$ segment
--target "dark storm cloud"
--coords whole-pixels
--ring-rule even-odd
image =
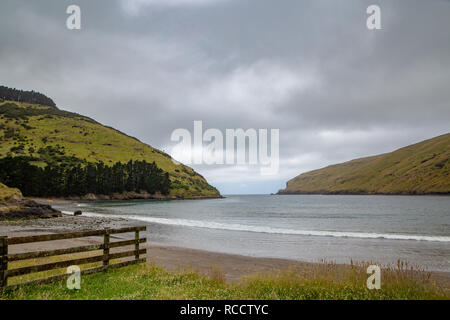
[[[192,129],[194,120],[203,120],[204,128],[280,128],[280,172],[278,176],[261,177],[257,167],[195,166],[206,178],[225,192],[272,192],[281,187],[285,181],[303,171],[356,157],[390,151],[395,148],[447,132],[450,118],[450,18],[450,1],[444,1],[326,1],[186,0],[76,1],[82,10],[82,31],[70,31],[65,28],[65,9],[72,1],[2,1],[0,15],[0,82],[5,85],[41,91],[52,97],[60,107],[85,114],[137,137],[154,146],[169,151],[171,131],[177,128]],[[382,30],[371,31],[366,28],[366,7],[375,3],[381,6]]]

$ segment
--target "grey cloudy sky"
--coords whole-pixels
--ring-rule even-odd
[[[441,0],[355,1],[193,0],[38,1],[0,0],[0,84],[43,92],[53,98],[60,108],[84,114],[136,137],[152,146],[168,151],[174,145],[169,138],[175,128],[193,129],[193,120],[202,120],[204,128],[280,128],[280,170],[277,176],[261,176],[256,166],[192,166],[224,193],[275,193],[289,179],[302,172],[351,159],[385,152],[447,132],[450,122],[450,1]],[[78,4],[82,11],[82,30],[70,31],[65,27],[66,9],[69,4]],[[382,30],[371,31],[366,28],[366,9],[371,3],[381,6]]]

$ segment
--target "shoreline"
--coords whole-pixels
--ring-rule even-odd
[[[223,199],[227,197],[221,195],[219,196],[203,196],[181,197],[171,197],[163,198],[165,197],[157,198],[156,197],[146,198],[139,197],[133,198],[112,198],[108,196],[99,196],[95,198],[76,197],[58,198],[49,197],[49,198],[30,197],[26,197],[26,198],[37,202],[43,204],[49,204],[60,205],[79,202],[87,203],[91,202],[104,201],[110,202],[131,201],[143,201],[141,202],[150,201],[167,201],[190,200],[202,200],[219,199]]]
[[[311,268],[323,267],[332,264],[344,269],[351,266],[347,264],[337,264],[330,262],[310,262],[278,258],[245,256],[236,254],[224,253],[153,243],[146,243],[143,247],[147,248],[147,263],[161,267],[170,272],[189,271],[196,271],[209,277],[219,273],[228,282],[237,282],[246,277],[256,274],[272,274],[294,269],[298,272],[308,273]],[[0,222],[0,235],[11,237],[34,235],[39,234],[69,232],[107,228],[117,228],[130,226],[143,225],[140,222],[122,218],[81,216],[74,216],[65,214],[61,217],[48,219],[36,219]],[[102,242],[97,238],[83,238],[67,240],[35,243],[24,246],[19,244],[11,248],[11,253],[41,250],[48,250],[86,245]],[[446,288],[450,288],[450,272],[440,271],[425,271],[433,281]]]
[[[337,196],[342,195],[367,196],[426,196],[433,196],[440,197],[438,196],[446,197],[450,196],[450,192],[436,193],[397,193],[385,193],[377,192],[371,193],[372,192],[363,193],[365,192],[360,192],[328,191],[330,192],[322,191],[307,191],[285,192],[280,192],[272,194],[277,196],[282,195],[332,195],[330,196],[337,195]]]
[[[288,270],[294,270],[301,273],[308,273],[312,268],[319,267],[326,267],[330,265],[334,265],[343,270],[351,267],[350,264],[326,262],[311,262],[279,258],[261,257],[255,257],[236,254],[224,253],[173,246],[154,244],[146,244],[148,261],[169,271],[174,272],[186,270],[195,270],[210,277],[211,273],[218,272],[222,273],[227,282],[238,282],[248,276],[264,274],[276,274]],[[423,271],[426,273],[430,274],[430,279],[437,282],[446,288],[450,290],[450,272],[440,271]],[[423,272],[421,271],[413,271],[418,274]]]

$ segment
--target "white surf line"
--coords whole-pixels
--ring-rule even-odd
[[[233,231],[240,231],[260,233],[293,235],[316,236],[323,236],[349,238],[379,239],[400,240],[432,241],[433,242],[450,242],[450,237],[444,236],[433,236],[415,235],[393,234],[373,233],[357,232],[335,231],[296,230],[292,229],[276,228],[261,226],[252,226],[236,224],[229,224],[212,222],[195,220],[158,218],[133,215],[110,215],[87,212],[83,215],[89,216],[108,217],[113,217],[136,220],[149,223],[153,223],[167,225],[193,227]],[[69,212],[62,212],[67,213],[72,214]]]

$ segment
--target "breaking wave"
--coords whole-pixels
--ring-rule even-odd
[[[86,212],[84,215],[88,216],[109,217],[113,216],[113,217],[129,219],[140,221],[148,223],[153,223],[167,225],[191,227],[212,229],[234,231],[239,231],[260,233],[293,235],[312,236],[319,236],[349,238],[378,239],[401,240],[429,241],[438,242],[450,242],[450,237],[446,236],[435,236],[417,235],[395,234],[374,233],[360,232],[336,231],[304,230],[300,230],[280,228],[276,228],[265,226],[253,226],[237,224],[230,224],[207,221],[180,219],[172,219],[152,217],[133,215],[111,215]]]

